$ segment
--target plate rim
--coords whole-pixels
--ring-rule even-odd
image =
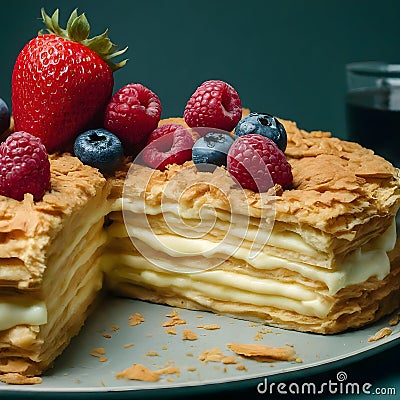
[[[96,394],[100,396],[116,396],[117,394],[138,393],[142,394],[149,393],[154,393],[155,389],[160,396],[160,391],[169,391],[180,390],[185,391],[196,388],[198,390],[209,390],[209,388],[221,389],[224,385],[243,385],[255,380],[267,377],[272,381],[277,380],[282,381],[286,381],[290,379],[298,379],[304,376],[311,376],[326,372],[340,366],[344,366],[373,356],[397,345],[400,345],[400,330],[382,339],[373,342],[369,342],[365,345],[357,349],[338,355],[311,362],[303,365],[299,364],[289,366],[280,370],[274,371],[254,372],[250,374],[238,376],[218,378],[212,381],[162,382],[157,386],[153,386],[145,387],[146,382],[142,382],[142,385],[130,386],[120,386],[110,385],[106,386],[68,387],[63,386],[57,387],[42,386],[41,384],[33,385],[11,385],[0,383],[0,395],[20,394],[25,396],[46,395],[46,394],[54,396],[55,394],[66,395],[75,395]],[[369,326],[370,327],[383,322],[384,318]],[[303,332],[302,333],[311,337],[317,334]]]

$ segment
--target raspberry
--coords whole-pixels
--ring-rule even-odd
[[[146,146],[142,153],[143,161],[150,167],[161,170],[164,170],[168,164],[182,164],[192,158],[192,148],[194,144],[194,140],[190,132],[184,127],[178,124],[165,124],[160,127],[150,135],[149,140],[153,135],[153,140]]]
[[[39,201],[50,186],[50,165],[46,149],[40,139],[28,133],[22,131],[11,134],[0,146],[0,194],[18,200],[22,200],[25,193],[31,193],[35,201]]]
[[[158,96],[146,87],[138,83],[134,84],[129,84],[124,86],[116,92],[106,107],[104,122],[104,127],[116,135],[120,140],[123,146],[125,154],[131,154],[136,153],[141,150],[140,145],[152,131],[156,128],[161,117],[162,107]]]
[[[265,192],[276,184],[281,185],[283,189],[288,187],[292,184],[293,178],[290,165],[287,161],[283,153],[272,140],[259,134],[243,135],[237,139],[230,148],[227,157],[227,168],[232,177],[236,179],[242,187],[258,192]]]
[[[184,112],[184,118],[187,124],[191,127],[210,127],[230,131],[235,127],[241,118],[242,114],[242,108],[241,101],[238,94],[234,88],[227,83],[219,80],[211,80],[205,82],[198,87],[187,103]]]
[[[149,144],[153,141],[167,134],[168,134],[172,133],[178,129],[185,129],[183,126],[177,123],[167,123],[162,125],[157,128],[152,132],[150,134],[147,139],[147,144]]]

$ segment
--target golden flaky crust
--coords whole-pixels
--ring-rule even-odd
[[[159,207],[163,202],[178,201],[183,213],[198,215],[202,207],[208,204],[215,208],[231,213],[245,214],[256,217],[264,216],[274,212],[276,221],[291,225],[301,234],[304,230],[314,230],[317,235],[323,234],[331,236],[331,251],[338,249],[345,243],[351,242],[357,247],[364,242],[357,237],[368,239],[368,232],[378,235],[389,227],[400,205],[400,179],[399,170],[383,158],[356,143],[344,141],[333,137],[327,132],[307,132],[298,128],[295,123],[282,120],[288,135],[288,144],[285,154],[292,167],[294,179],[292,188],[283,191],[279,186],[275,187],[273,193],[257,193],[240,188],[230,177],[226,170],[219,168],[213,174],[198,172],[191,161],[181,165],[170,165],[166,171],[154,170],[138,164],[132,166],[126,186],[135,198],[146,198],[146,204],[153,207]],[[182,118],[171,118],[167,121],[185,125]]]
[[[30,194],[26,195],[23,201],[18,201],[0,195],[0,233],[2,240],[0,246],[0,287],[14,287],[22,290],[39,288],[41,284],[46,267],[45,258],[53,239],[63,227],[64,220],[82,207],[93,196],[106,185],[106,180],[97,170],[82,164],[76,157],[66,154],[64,156],[51,156],[51,190],[45,194],[41,201],[35,202]]]
[[[377,217],[394,216],[399,206],[400,188],[399,171],[389,162],[358,144],[331,137],[329,133],[318,131],[308,133],[298,128],[294,122],[283,121],[288,134],[288,144],[285,153],[292,167],[294,179],[292,190],[284,191],[277,203],[278,218],[289,221],[296,220],[317,227],[322,230],[346,237],[353,234],[357,227]]]
[[[77,158],[67,154],[50,157],[51,171],[51,188],[41,201],[34,202],[31,195],[26,195],[22,202],[0,196],[0,235],[2,239],[0,243],[0,298],[45,302],[47,311],[47,323],[42,325],[21,324],[0,331],[0,381],[16,384],[29,384],[41,382],[35,376],[40,374],[51,365],[54,359],[68,344],[71,338],[78,333],[88,314],[91,305],[97,297],[102,285],[102,274],[97,265],[99,250],[105,241],[103,229],[104,216],[107,212],[108,182],[98,171],[81,163]]]

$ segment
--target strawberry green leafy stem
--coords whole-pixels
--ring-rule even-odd
[[[124,53],[127,49],[127,47],[118,51],[119,47],[111,42],[108,36],[108,29],[106,29],[104,33],[89,39],[90,29],[90,25],[84,13],[78,15],[77,8],[72,12],[68,20],[66,29],[61,28],[59,24],[59,11],[57,8],[51,17],[45,13],[44,7],[41,11],[43,21],[46,26],[47,33],[55,34],[66,39],[83,44],[95,52],[108,64],[112,71],[115,71],[126,65],[127,59],[117,63],[110,60]],[[45,33],[42,29],[38,35],[43,35]]]

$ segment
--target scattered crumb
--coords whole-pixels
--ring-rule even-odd
[[[167,334],[173,335],[176,335],[177,333],[176,329],[172,327],[167,328],[165,331]]]
[[[166,318],[167,317],[171,318],[179,314],[179,310],[176,308],[174,308],[171,313],[166,314]]]
[[[399,324],[400,320],[400,312],[398,312],[395,316],[390,319],[389,324],[390,326],[394,326],[398,324]]]
[[[132,380],[137,380],[141,381],[154,382],[159,381],[161,375],[154,371],[153,371],[147,367],[141,364],[132,364],[132,366],[127,368],[124,370],[115,374],[115,378],[122,378]]]
[[[144,322],[145,322],[145,320],[143,316],[139,313],[137,312],[129,317],[129,322],[130,326],[135,326],[140,324]]]
[[[191,330],[189,329],[184,329],[182,332],[182,339],[185,340],[196,340],[198,339],[198,335]]]
[[[178,309],[174,309],[172,313],[167,314],[166,316],[170,318],[170,321],[165,322],[163,323],[163,327],[171,327],[180,324],[186,324],[186,322],[185,320],[180,318]]]
[[[110,328],[111,331],[115,331],[114,332],[119,330],[119,326],[117,325],[112,325]]]
[[[222,327],[218,324],[209,324],[205,325],[199,325],[195,327],[197,328],[201,328],[207,330],[216,330],[221,328]]]
[[[161,375],[164,374],[170,374],[168,375],[174,374],[178,376],[180,375],[180,368],[175,366],[168,366],[166,367],[165,367],[156,371],[157,373]]]
[[[123,347],[125,348],[129,348],[134,346],[134,344],[132,343],[127,343],[126,345],[125,343]]]
[[[109,359],[108,358],[103,356],[104,357],[99,357],[98,361],[101,362],[105,362]]]
[[[127,368],[124,370],[115,374],[115,378],[122,378],[131,380],[135,380],[153,382],[159,381],[161,375],[167,374],[169,375],[174,374],[178,376],[180,375],[180,371],[179,367],[172,366],[168,366],[158,370],[154,371],[147,367],[141,364],[132,364],[132,366]],[[170,377],[166,379],[170,382]]]
[[[300,358],[296,358],[294,361],[297,363],[301,363],[304,361]]]
[[[198,319],[203,318],[205,317],[202,315],[196,315],[195,318],[200,318]]]
[[[97,357],[104,356],[106,353],[105,349],[102,347],[97,347],[99,348],[95,348],[91,350],[90,355],[95,356],[93,357]]]
[[[368,338],[368,342],[373,342],[384,338],[388,336],[392,333],[392,330],[390,329],[391,328],[385,327],[381,329],[372,336]]]
[[[193,353],[186,353],[186,356],[191,357],[193,357]]]
[[[197,370],[197,368],[195,367],[190,366],[186,368],[188,370],[186,371],[192,372]]]
[[[30,377],[24,376],[18,373],[7,373],[3,374],[0,374],[0,382],[3,382],[7,384],[12,384],[27,385],[38,384],[42,383],[42,378],[40,377]]]
[[[182,319],[178,318],[174,319],[170,320],[172,321],[168,321],[164,323],[163,322],[163,327],[169,327],[174,326],[180,324],[186,324],[186,321]]]
[[[236,361],[234,357],[232,356],[227,356],[225,357],[221,360],[223,364],[236,364]]]
[[[263,336],[266,334],[270,334],[275,332],[270,328],[264,326],[260,328],[254,337],[254,341],[259,341],[263,340]]]
[[[250,344],[228,343],[227,347],[237,354],[246,357],[254,359],[261,362],[282,361],[291,361],[295,360],[295,351],[293,347],[288,345],[281,347],[273,347],[265,345],[257,344]]]
[[[200,361],[209,362],[220,362],[225,357],[222,352],[218,347],[216,347],[210,350],[204,350],[198,358]]]
[[[162,349],[163,350],[167,350],[168,348],[166,345],[162,346],[161,350]]]
[[[104,332],[103,337],[108,339],[112,337],[109,333],[105,333]]]
[[[236,366],[236,370],[243,371],[247,371],[247,368],[242,364],[237,364]]]
[[[155,351],[148,351],[146,354],[146,356],[152,357],[159,356],[159,353]]]

